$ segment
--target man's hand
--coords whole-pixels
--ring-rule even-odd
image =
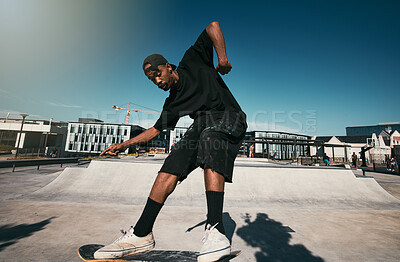
[[[125,151],[128,147],[141,143],[145,143],[149,141],[158,136],[158,135],[162,132],[153,127],[152,127],[133,138],[129,140],[119,144],[114,144],[110,146],[101,153],[100,156],[101,156],[107,153],[108,154],[113,156],[118,155],[118,153]]]
[[[114,156],[119,155],[117,154],[126,150],[126,147],[125,147],[122,142],[121,144],[114,144],[110,146],[101,153],[100,156],[101,156],[107,153],[108,154]]]
[[[218,72],[223,75],[224,75],[230,72],[232,68],[232,66],[229,61],[225,61],[227,62],[221,62],[217,65],[216,70]]]

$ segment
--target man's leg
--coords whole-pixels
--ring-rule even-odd
[[[207,215],[206,229],[203,241],[203,245],[197,258],[198,262],[216,261],[225,256],[230,254],[231,247],[230,242],[225,235],[222,219],[222,215],[224,198],[224,191],[225,177],[219,173],[205,167],[204,172],[208,214]]]
[[[131,227],[128,231],[124,232],[122,236],[112,243],[96,251],[94,255],[95,259],[105,259],[123,257],[128,255],[146,251],[154,248],[155,244],[152,232],[153,226],[157,216],[163,205],[167,197],[172,193],[176,186],[178,180],[177,176],[160,171],[153,185],[151,192],[141,216],[134,228]]]
[[[204,169],[204,176],[206,192],[207,206],[208,212],[207,217],[207,221],[206,225],[209,224],[213,226],[217,224],[216,228],[222,233],[224,234],[225,232],[222,220],[223,205],[224,199],[224,192],[225,180],[224,176],[216,172],[211,169]]]
[[[155,201],[163,204],[167,198],[174,190],[177,184],[178,180],[178,176],[172,174],[161,172],[160,172],[157,177],[154,183],[149,197]]]
[[[151,232],[154,222],[166,199],[174,190],[178,181],[183,181],[189,173],[190,174],[197,167],[196,163],[197,155],[197,141],[200,134],[199,128],[197,126],[195,121],[179,142],[175,144],[174,148],[166,159],[154,183],[147,202],[142,214],[135,227],[135,232],[138,236],[147,234]],[[174,174],[180,174],[178,175],[172,175]]]
[[[204,170],[205,187],[207,191],[213,191],[220,192],[224,192],[225,180],[224,176],[216,172],[211,169],[208,168]]]
[[[160,172],[157,177],[154,183],[148,199],[142,214],[134,228],[134,232],[136,236],[142,237],[147,235],[152,231],[154,223],[164,203],[167,198],[174,190],[177,184],[178,178],[177,176],[171,174]]]

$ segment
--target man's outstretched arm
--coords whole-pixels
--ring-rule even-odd
[[[232,66],[228,60],[226,52],[225,42],[224,37],[222,31],[218,22],[212,22],[207,26],[206,31],[212,41],[218,57],[218,64],[216,68],[217,71],[223,75],[229,73],[232,68]]]
[[[101,153],[100,156],[105,155],[103,154],[108,153],[110,155],[116,155],[119,153],[124,151],[129,147],[136,144],[148,142],[159,135],[162,132],[156,129],[157,128],[152,127],[143,132],[135,137],[122,143],[118,144],[114,144],[110,146]]]

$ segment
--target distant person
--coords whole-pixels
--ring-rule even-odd
[[[395,158],[393,156],[390,161],[390,171],[393,171],[391,172],[395,171],[397,164],[397,162]]]
[[[324,164],[325,163],[328,167],[330,165],[329,160],[329,158],[326,153],[325,153],[323,157]]]
[[[58,151],[56,147],[54,147],[50,154],[51,158],[56,158],[58,153]]]
[[[250,151],[250,158],[253,158],[254,156],[254,144],[251,144],[249,151]]]
[[[136,145],[135,152],[136,150],[135,154],[137,159],[140,155],[140,146]]]
[[[390,157],[387,155],[385,155],[385,159],[386,165],[387,170],[390,170]]]
[[[272,157],[272,160],[275,160],[277,156],[277,152],[276,152],[272,155],[271,159]]]
[[[176,142],[174,142],[171,147],[171,151],[173,151],[175,147]]]
[[[141,216],[135,226],[124,232],[122,236],[112,243],[98,250],[94,255],[96,259],[104,259],[122,257],[154,248],[155,244],[152,230],[156,219],[166,199],[174,190],[178,182],[185,180],[190,173],[199,166],[204,169],[205,192],[208,211],[203,244],[197,261],[215,261],[226,255],[230,255],[230,242],[225,234],[222,218],[225,182],[232,183],[234,161],[240,149],[247,127],[245,114],[219,74],[227,74],[232,67],[227,58],[224,38],[218,22],[213,22],[202,33],[195,42],[185,53],[178,67],[169,63],[162,55],[154,54],[147,57],[143,63],[143,70],[148,79],[164,91],[169,91],[169,96],[165,101],[161,115],[155,125],[137,136],[120,144],[114,144],[103,151],[101,155],[105,154],[116,155],[132,145],[149,141],[158,136],[162,130],[175,127],[180,117],[187,115],[194,119],[193,123],[165,160],[154,183]],[[213,47],[216,51],[219,63],[215,69],[213,62]],[[155,31],[154,41],[165,41],[160,39]],[[133,190],[140,185],[131,185]],[[178,37],[172,34],[172,38]]]
[[[353,152],[352,157],[352,163],[355,169],[356,167],[357,169],[357,159],[358,159],[356,154],[354,153],[356,152]]]

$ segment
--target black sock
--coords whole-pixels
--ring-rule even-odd
[[[220,233],[225,234],[225,232],[222,220],[223,205],[224,199],[224,192],[208,191],[206,191],[207,207],[208,208],[207,221],[206,225],[209,224],[213,226],[218,223],[216,227]]]
[[[147,202],[141,216],[136,224],[134,228],[134,234],[139,237],[143,237],[147,235],[152,231],[155,220],[163,205],[149,198],[148,198]]]

